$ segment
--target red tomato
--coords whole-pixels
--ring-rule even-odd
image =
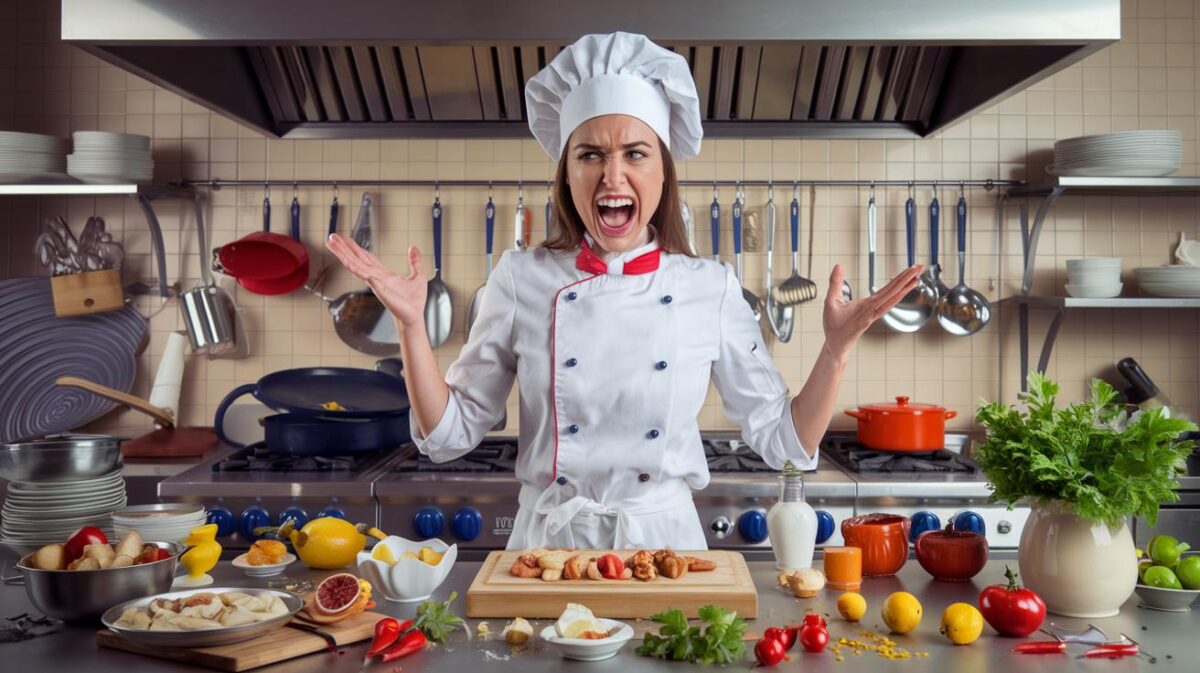
[[[154,545],[146,544],[137,558],[134,562],[134,565],[156,562],[170,558],[170,554],[166,550]]]
[[[614,554],[604,554],[597,562],[598,568],[604,578],[613,580],[620,579],[625,568],[624,562],[619,557]]]
[[[84,547],[91,544],[108,544],[108,541],[104,533],[98,528],[91,526],[84,526],[74,532],[67,540],[64,545],[64,550],[67,562],[74,561],[82,556]]]
[[[774,638],[767,637],[763,637],[755,644],[754,651],[758,666],[774,666],[781,662],[786,656],[786,647],[782,641]]]
[[[799,641],[801,645],[807,652],[816,653],[822,652],[826,647],[829,641],[829,634],[825,620],[815,613],[810,613],[805,616],[804,621],[799,630]]]
[[[1007,586],[997,584],[986,587],[980,594],[978,600],[980,611],[985,620],[999,633],[1004,636],[1025,637],[1038,629],[1044,621],[1046,613],[1046,605],[1040,596],[1030,589],[1021,587],[1017,582],[1017,576],[1006,565]]]
[[[763,637],[765,638],[778,640],[783,643],[785,650],[790,650],[795,644],[798,633],[798,629],[794,627],[781,628],[777,627],[769,627],[764,632]]]

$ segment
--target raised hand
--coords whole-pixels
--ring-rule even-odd
[[[924,267],[920,264],[909,267],[873,295],[853,301],[846,301],[842,295],[843,270],[840,265],[835,265],[831,273],[823,314],[823,325],[827,347],[835,354],[846,354],[871,324],[882,317],[917,286],[918,278]]]
[[[408,249],[408,256],[411,272],[403,277],[384,266],[377,257],[362,248],[352,240],[338,234],[332,234],[326,243],[327,247],[350,272],[365,282],[401,325],[408,327],[423,324],[428,285],[422,269],[420,252],[414,245]]]

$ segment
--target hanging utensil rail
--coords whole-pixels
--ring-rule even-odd
[[[554,183],[543,180],[288,180],[215,179],[172,183],[180,187],[207,187],[213,189],[241,186],[318,187],[481,187],[547,187]],[[999,187],[1012,187],[1025,185],[1024,181],[991,179],[955,180],[951,179],[931,180],[854,180],[679,180],[678,184],[685,187],[728,187],[743,186],[760,187],[781,186],[896,187],[920,186],[925,187],[980,187],[989,190]]]

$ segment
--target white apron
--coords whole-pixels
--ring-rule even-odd
[[[708,260],[662,253],[655,271],[624,275],[625,265],[640,268],[643,254],[660,255],[653,243],[608,261],[606,273],[577,269],[576,255],[541,249],[506,252],[486,283],[478,316],[465,345],[445,376],[451,392],[445,413],[428,437],[422,437],[412,417],[413,442],[436,463],[456,459],[473,449],[502,415],[514,378],[520,383],[520,426],[516,478],[521,482],[520,507],[508,547],[706,549],[706,538],[690,495],[710,481],[697,421],[712,378],[722,398],[726,414],[741,427],[744,440],[772,467],[780,470],[787,459],[806,469],[816,465],[817,455],[807,456],[794,431],[787,387],[768,354],[760,332],[731,267]]]

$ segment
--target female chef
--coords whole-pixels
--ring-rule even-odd
[[[423,311],[427,286],[419,250],[409,248],[410,274],[399,276],[345,237],[332,236],[327,246],[350,271],[368,283],[397,320],[415,443],[435,462],[449,461],[470,452],[502,415],[515,377],[520,385],[519,453],[516,466],[520,506],[508,547],[705,549],[707,541],[691,497],[710,480],[697,421],[711,378],[748,445],[777,470],[788,459],[807,469],[816,465],[819,442],[828,425],[845,363],[860,334],[915,286],[920,267],[909,268],[870,298],[845,302],[840,293],[843,271],[834,266],[823,312],[825,343],[803,389],[791,398],[730,266],[688,254],[673,160],[697,155],[702,134],[697,94],[685,60],[640,35],[617,33],[582,37],[528,82],[525,92],[530,128],[540,144],[558,163],[555,182],[556,234],[541,248],[506,252],[489,278],[469,339],[443,379],[426,334]]]

